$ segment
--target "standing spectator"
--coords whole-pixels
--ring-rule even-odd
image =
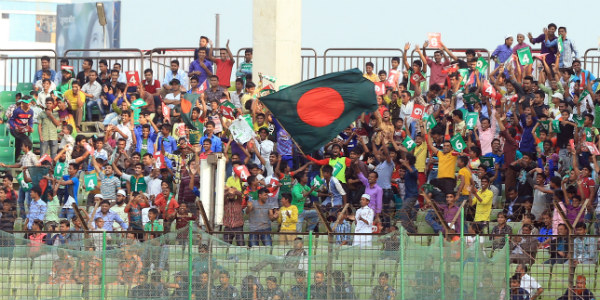
[[[284,193],[280,199],[281,205],[279,212],[278,221],[281,225],[280,232],[288,232],[286,233],[296,232],[298,220],[298,210],[296,206],[291,204],[292,196],[288,193]],[[286,245],[295,239],[297,235],[287,234],[283,234],[285,235],[280,235],[283,240],[283,244]]]
[[[56,72],[52,69],[50,67],[50,58],[47,56],[42,56],[40,60],[41,64],[41,69],[37,71],[36,72],[34,76],[33,82],[34,84],[38,81],[42,79],[42,74],[45,70],[50,72],[50,80],[54,81],[56,76]]]
[[[375,82],[379,82],[379,80],[378,75],[373,72],[374,66],[375,65],[371,62],[367,62],[365,65],[365,72],[363,75],[365,78],[375,83]]]
[[[558,27],[558,36],[562,37],[563,43],[563,51],[560,55],[559,68],[571,68],[573,61],[578,59],[578,52],[573,41],[573,40],[567,38],[567,31],[566,27]],[[551,40],[547,38],[544,42],[544,45],[548,48],[557,47],[558,42],[558,38]],[[546,60],[549,66],[551,63]]]
[[[246,214],[248,215],[249,223],[249,228],[251,232],[271,232],[271,221],[277,219],[279,215],[275,208],[271,205],[267,204],[266,201],[269,196],[269,192],[267,188],[263,188],[258,191],[258,200],[252,200],[248,202],[248,206],[246,209]],[[249,246],[259,246],[260,241],[265,246],[271,246],[272,242],[270,234],[266,233],[261,234],[251,233],[249,236]]]
[[[450,65],[450,62],[442,50],[436,50],[434,53],[434,58],[433,60],[426,55],[426,47],[430,44],[427,41],[423,46],[422,56],[421,57],[422,61],[426,63],[430,69],[430,77],[429,84],[437,84],[441,87],[444,87],[446,85],[446,81],[447,75],[442,72],[444,68]],[[416,51],[420,54],[422,53],[419,50]]]
[[[119,215],[110,209],[110,203],[106,200],[102,200],[100,203],[100,210],[96,212],[96,214],[90,217],[94,219],[99,218],[104,219],[103,229],[107,231],[114,231],[113,223],[117,221],[123,230],[126,230],[129,226],[122,220]]]
[[[212,62],[206,58],[208,52],[206,47],[200,47],[198,50],[198,58],[190,64],[189,69],[188,76],[198,76],[198,82],[201,84],[207,80],[209,76],[213,75]]]
[[[524,289],[531,295],[531,299],[536,299],[542,294],[544,290],[541,285],[537,282],[535,278],[531,277],[528,272],[528,268],[527,264],[519,263],[515,270],[515,275],[518,275],[520,279],[520,287]]]
[[[494,250],[503,248],[506,242],[505,235],[512,235],[512,227],[506,224],[507,220],[507,215],[503,212],[499,212],[497,215],[497,219],[498,225],[494,226],[491,233],[493,236],[493,241],[492,246]]]
[[[236,73],[236,77],[241,77],[249,82],[251,81],[252,75],[252,67],[253,65],[252,61],[253,53],[253,48],[249,48],[244,51],[244,61],[240,63]]]
[[[58,134],[57,134],[60,124],[60,120],[58,112],[54,111],[55,105],[54,101],[51,97],[45,98],[45,110],[38,115],[38,128],[40,139],[40,155],[50,154],[52,158],[57,157],[58,145]]]
[[[296,206],[299,213],[296,231],[299,232],[303,232],[303,227],[305,220],[307,224],[306,229],[308,231],[313,230],[316,226],[318,222],[318,214],[311,205],[310,196],[317,197],[317,192],[315,191],[316,185],[311,188],[308,184],[308,175],[303,171],[293,175],[297,182],[292,189],[292,205]]]
[[[375,217],[381,214],[382,210],[382,203],[383,191],[377,183],[378,176],[377,172],[373,171],[369,172],[367,179],[358,169],[357,164],[353,164],[354,167],[359,179],[365,187],[364,193],[369,195],[371,200],[369,202],[369,206],[375,213]]]
[[[119,75],[118,78],[118,82],[127,84],[127,81],[126,76],[122,69],[122,65],[120,63],[116,62],[113,65],[113,70],[117,71]]]
[[[41,189],[38,187],[33,187],[30,192],[32,200],[30,205],[29,210],[24,223],[27,224],[27,229],[31,230],[33,225],[34,221],[39,220],[44,220],[47,208],[46,204],[41,198]]]
[[[456,185],[455,170],[458,153],[453,151],[451,143],[448,139],[444,140],[443,147],[443,152],[434,147],[430,132],[427,141],[429,149],[433,154],[433,156],[437,156],[439,164],[437,177],[433,183],[433,184],[439,188],[444,194],[453,193]],[[446,132],[445,136],[449,137],[448,133],[451,123],[449,120],[446,125]]]
[[[361,208],[357,210],[354,217],[356,224],[355,233],[367,234],[369,235],[355,235],[353,245],[357,245],[361,247],[365,247],[371,246],[371,242],[373,230],[373,223],[375,215],[374,211],[368,205],[371,197],[367,194],[362,194],[360,202]]]
[[[229,40],[227,40],[226,47],[225,49],[220,49],[220,59],[212,59],[217,68],[216,73],[219,79],[219,85],[227,90],[230,86],[230,81],[232,69],[235,62],[235,60],[229,47]]]
[[[32,100],[27,96],[26,96],[16,102],[21,105],[17,106],[10,116],[8,122],[10,126],[10,132],[15,139],[15,160],[17,160],[21,151],[22,146],[25,142],[30,140],[27,134],[33,132],[33,118],[34,114],[32,109],[30,107],[30,103]],[[31,147],[28,148],[31,150]]]
[[[82,86],[81,90],[84,94],[86,98],[86,104],[87,120],[92,122],[92,112],[94,107],[97,106],[101,114],[98,120],[102,120],[105,114],[105,113],[100,95],[102,92],[102,85],[97,81],[98,75],[95,70],[91,70],[88,77],[89,81]]]
[[[22,168],[22,171],[27,173],[23,174],[23,178],[29,178],[27,169],[29,167],[35,166],[37,164],[38,158],[33,152],[33,147],[31,141],[27,139],[21,142],[20,149],[25,153],[21,158],[19,163],[12,165],[7,165],[4,163],[0,163],[0,167],[9,168]],[[25,202],[29,206],[31,201],[29,189],[27,185],[21,183],[19,187],[18,197],[18,201],[20,213],[19,215],[21,218],[25,218]],[[9,184],[12,185],[12,180]],[[13,201],[16,199],[10,199]]]
[[[479,222],[486,223],[490,221],[490,216],[492,208],[493,196],[493,192],[489,188],[490,181],[488,176],[484,176],[481,180],[481,189],[475,193],[473,186],[466,187],[470,193],[472,198],[471,205],[476,205],[476,209],[475,213],[474,222]]]
[[[513,43],[514,39],[512,35],[506,35],[503,44],[498,46],[497,47],[493,52],[491,56],[491,59],[496,61],[497,62],[496,67],[498,67],[498,64],[502,64],[506,62],[512,56],[513,52],[511,48],[511,47]]]
[[[547,46],[546,42],[551,42],[557,39],[555,35],[555,31],[557,30],[557,26],[553,23],[550,23],[547,27],[543,29],[543,33],[538,36],[535,39],[529,31],[528,35],[529,41],[533,44],[541,43],[541,54],[548,54],[545,59],[548,65],[554,64],[556,60],[555,56],[558,51],[556,45],[551,47]]]
[[[67,174],[63,175],[62,179],[57,180],[58,184],[65,187],[65,193],[62,199],[60,199],[60,204],[63,205],[63,209],[61,211],[60,217],[70,219],[74,216],[74,211],[72,207],[72,203],[78,204],[78,195],[80,182],[79,179],[79,165],[76,163],[70,163],[67,169]]]
[[[133,230],[139,231],[143,230],[142,209],[149,207],[149,203],[147,202],[145,197],[142,197],[138,194],[137,196],[133,196],[123,211],[128,214],[128,223],[126,223],[128,227],[123,228],[123,230],[129,227]],[[126,194],[124,190],[119,190],[117,193],[117,197],[121,197],[125,198]]]

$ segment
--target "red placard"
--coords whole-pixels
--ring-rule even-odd
[[[497,92],[494,87],[490,84],[488,80],[485,80],[483,83],[483,87],[482,94],[491,98],[494,98],[495,100]]]
[[[384,95],[386,91],[385,83],[383,82],[374,82],[375,87],[374,87],[376,94],[376,95],[381,96],[379,95]]]
[[[423,118],[424,110],[425,107],[423,105],[415,104],[414,105],[411,117],[417,119],[421,119]]]
[[[391,87],[395,90],[397,89],[398,83],[400,76],[400,71],[392,69],[390,69],[389,72],[388,77],[386,80],[385,85]]]
[[[139,75],[137,71],[129,71],[127,72],[126,73],[126,77],[128,84],[128,86],[138,86],[140,81]]]
[[[250,176],[250,172],[249,171],[245,165],[239,165],[235,168],[234,169],[234,173],[244,181],[246,181],[249,176]]]
[[[428,37],[429,45],[427,45],[431,48],[441,48],[441,33],[428,33]]]
[[[420,73],[415,73],[411,75],[410,82],[412,85],[416,85],[425,80],[425,77]]]
[[[153,158],[154,156],[155,164],[156,168],[161,169],[161,168],[165,168],[167,167],[165,161],[164,155],[162,155],[160,151],[156,151],[158,152],[155,152]]]
[[[589,151],[592,155],[600,155],[600,152],[597,147],[593,142],[585,142],[585,144],[587,147]]]
[[[165,121],[170,122],[170,108],[166,105],[163,102],[162,108],[163,116],[165,120]]]

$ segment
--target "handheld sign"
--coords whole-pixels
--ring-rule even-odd
[[[239,165],[234,169],[234,173],[244,181],[246,181],[250,174],[246,166],[244,165]]]
[[[492,157],[480,157],[480,164],[486,168],[490,168],[494,167],[494,158]]]
[[[460,134],[456,134],[451,138],[450,142],[454,150],[461,152],[466,148],[466,144]]]
[[[434,48],[441,48],[441,33],[428,33],[428,35],[429,47]]]
[[[466,128],[471,130],[474,129],[477,123],[479,115],[477,112],[468,112],[465,118]]]
[[[85,191],[91,191],[95,189],[97,185],[97,178],[96,174],[88,174],[84,176]]]
[[[417,119],[421,119],[423,118],[424,110],[425,107],[423,105],[415,104],[414,105],[411,117]]]
[[[384,95],[386,90],[384,82],[374,82],[374,87],[376,94],[376,95],[381,96],[379,95]]]
[[[127,71],[126,74],[127,83],[129,87],[136,86],[138,86],[140,81],[138,72],[136,71]]]
[[[402,143],[402,144],[408,151],[412,151],[416,146],[416,143],[408,136],[407,136]]]
[[[476,69],[482,74],[486,73],[489,65],[487,61],[482,57],[479,57],[476,63]]]
[[[529,47],[525,47],[518,50],[517,51],[518,58],[521,65],[528,65],[533,64],[533,60],[531,51]]]
[[[585,142],[585,144],[589,151],[592,155],[600,155],[600,152],[597,147],[593,142]]]

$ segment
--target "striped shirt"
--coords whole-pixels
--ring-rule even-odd
[[[100,191],[104,198],[104,199],[108,200],[112,200],[116,199],[116,193],[119,188],[121,184],[120,180],[118,177],[114,176],[106,177],[105,173],[99,173],[99,175],[101,182]]]

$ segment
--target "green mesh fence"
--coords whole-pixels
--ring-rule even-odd
[[[208,234],[191,227],[157,236],[145,236],[147,242],[138,242],[134,233],[93,233],[87,236],[76,232],[64,237],[71,243],[58,246],[41,245],[22,234],[0,233],[0,299],[346,299],[501,299],[510,299],[506,292],[508,279],[515,272],[516,264],[510,264],[510,251],[500,242],[494,250],[490,237],[445,238],[441,236],[409,236],[400,233],[374,237],[362,247],[337,244],[335,236],[309,234],[300,236],[303,241],[288,241],[281,235],[272,234],[273,246],[237,247],[224,242],[222,233]],[[569,275],[583,275],[587,277],[588,288],[596,292],[597,264],[543,264],[549,258],[548,249],[539,249],[529,273],[545,290],[538,299],[555,299],[564,293],[569,284]],[[353,240],[362,238],[354,235]],[[245,241],[250,237],[245,233]]]

